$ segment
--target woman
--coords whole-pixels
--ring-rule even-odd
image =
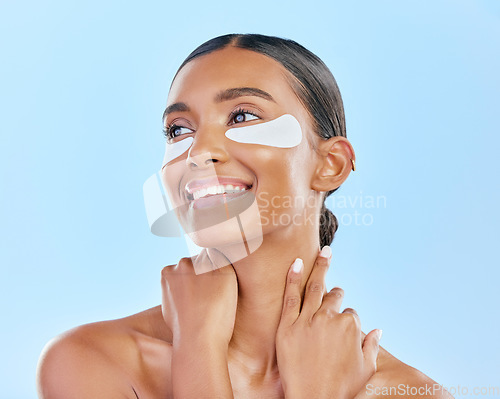
[[[179,263],[162,270],[163,305],[122,319],[84,325],[60,335],[44,349],[37,372],[40,398],[227,398],[339,398],[396,397],[409,392],[421,397],[449,397],[434,381],[379,348],[380,330],[362,334],[359,318],[353,309],[340,310],[343,292],[338,286],[327,293],[324,281],[331,257],[330,245],[337,227],[336,219],[324,205],[325,199],[345,181],[356,162],[354,151],[346,136],[343,106],[338,87],[328,68],[313,54],[295,42],[279,38],[252,34],[220,36],[201,45],[183,62],[172,82],[164,115],[165,133],[168,141],[161,181],[168,190],[179,220],[194,242],[205,249],[197,257],[180,259]]]

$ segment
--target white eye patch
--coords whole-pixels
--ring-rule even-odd
[[[302,131],[299,123],[295,117],[289,114],[285,114],[271,121],[248,126],[233,128],[227,130],[225,134],[227,138],[240,143],[249,144],[255,144],[283,148],[289,148],[294,147],[300,144],[302,140]]]
[[[162,168],[168,163],[181,155],[188,150],[191,145],[193,141],[193,137],[188,137],[184,139],[173,143],[166,143],[166,149],[164,157],[162,164]]]
[[[300,125],[296,118],[290,114],[285,114],[271,121],[258,124],[228,129],[225,133],[226,137],[233,141],[245,144],[253,144],[269,146],[280,148],[291,148],[297,146],[301,143],[303,135]],[[188,137],[173,143],[166,143],[166,149],[162,165],[162,169],[167,164],[187,151],[193,142],[193,137]]]

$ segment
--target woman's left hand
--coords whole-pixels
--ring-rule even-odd
[[[303,305],[301,310],[301,285],[303,269],[297,273],[291,268],[288,272],[281,318],[276,337],[276,347],[278,367],[281,381],[286,398],[303,399],[307,398],[322,399],[351,399],[355,397],[375,372],[380,338],[377,330],[373,330],[363,338],[359,318],[354,309],[345,309],[341,314],[339,311],[343,296],[343,289],[335,288],[325,295],[324,281],[330,262],[329,258],[318,256],[312,271],[307,282]]]

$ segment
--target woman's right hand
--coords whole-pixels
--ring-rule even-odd
[[[168,266],[162,269],[162,312],[164,320],[172,332],[174,345],[182,339],[183,342],[191,342],[200,338],[210,340],[212,344],[228,345],[233,333],[238,295],[237,278],[232,265],[221,267],[215,267],[211,258],[218,255],[211,249],[210,256],[205,248],[194,259],[188,258],[182,258],[176,266]],[[198,273],[201,269],[206,272],[196,274],[195,269]]]
[[[363,389],[369,378],[376,372],[376,361],[379,349],[380,330],[373,330],[363,338],[359,317],[353,309],[348,308],[339,313],[343,297],[343,290],[337,287],[325,294],[324,280],[330,263],[331,251],[328,247],[324,253],[327,257],[318,256],[306,285],[303,304],[301,310],[301,294],[300,290],[304,267],[297,274],[292,268],[288,271],[281,318],[276,337],[277,360],[280,377],[286,398],[319,398],[352,399]]]
[[[171,367],[172,395],[179,398],[197,398],[202,397],[233,398],[227,360],[228,345],[233,333],[238,295],[238,290],[236,274],[232,266],[217,267],[213,265],[214,258],[209,258],[206,248],[195,258],[182,258],[176,266],[167,266],[162,271],[162,309],[163,317],[173,336]],[[202,270],[206,272],[196,274],[195,270],[198,272]],[[218,255],[211,252],[211,256]]]

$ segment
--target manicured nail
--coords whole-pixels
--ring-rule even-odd
[[[382,336],[382,331],[383,333],[382,329],[377,329],[377,335],[379,342]]]
[[[330,258],[332,254],[332,252],[330,246],[326,245],[328,246],[324,246],[321,250],[319,256],[326,258]]]
[[[303,266],[303,262],[301,258],[297,258],[292,265],[292,268],[293,272],[298,273],[300,273],[302,270]]]

